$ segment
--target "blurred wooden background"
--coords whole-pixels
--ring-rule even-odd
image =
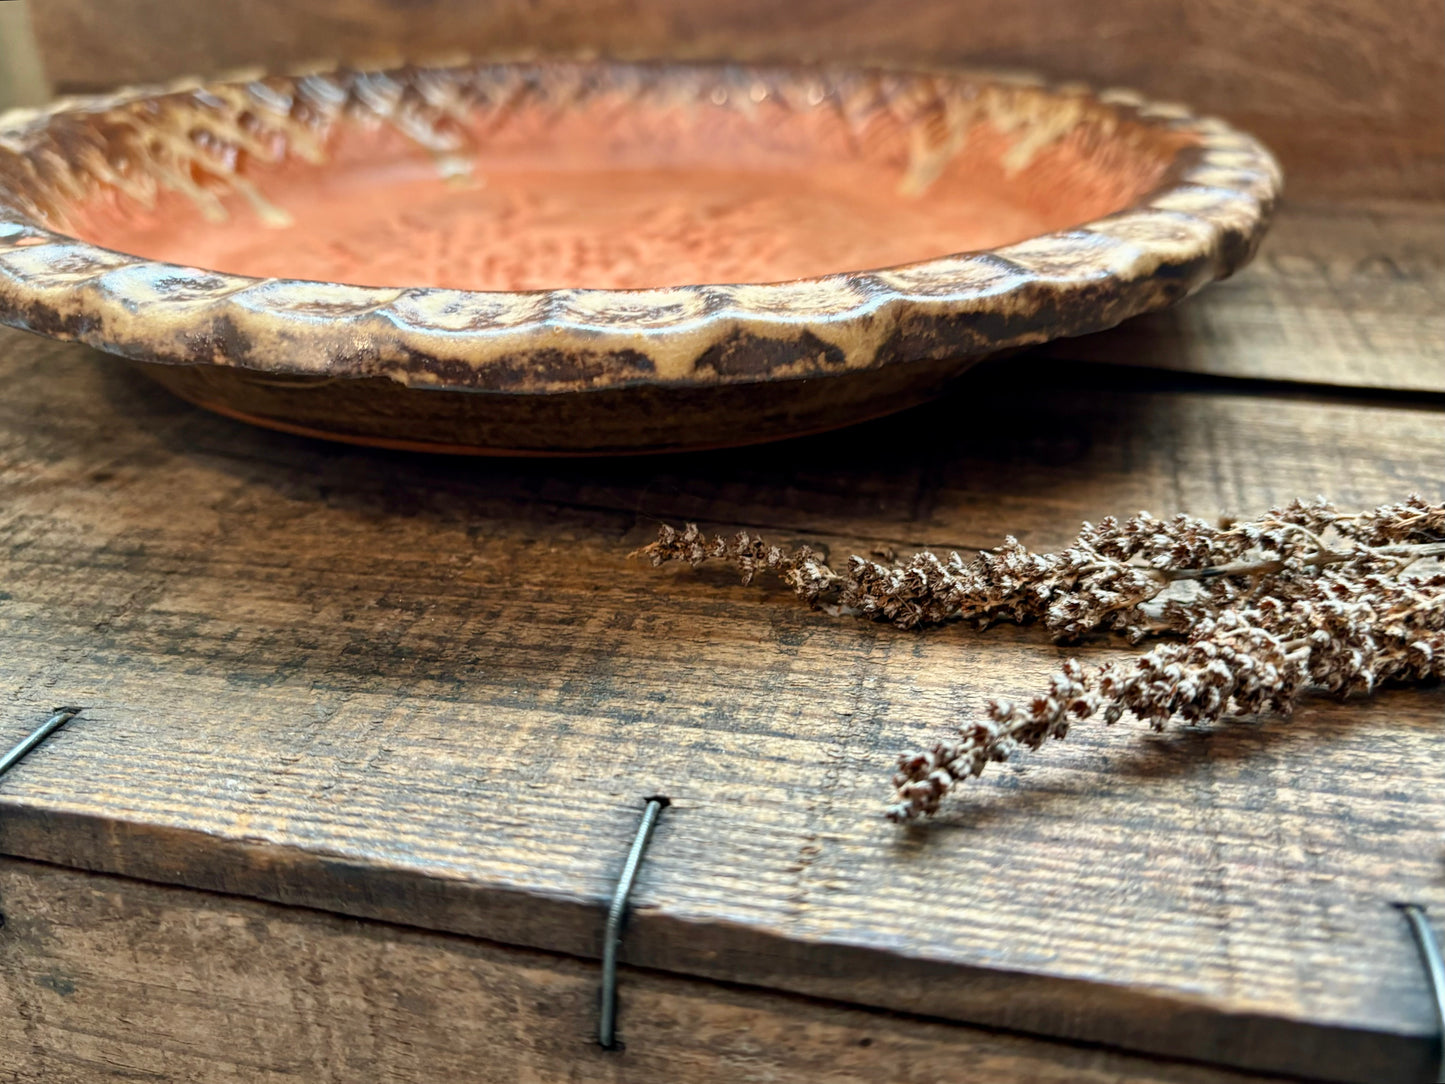
[[[1228,118],[1264,139],[1282,157],[1294,199],[1438,199],[1445,190],[1445,5],[1438,0],[973,0],[616,0],[205,0],[22,0],[0,4],[6,10],[30,6],[38,52],[50,82],[58,92],[84,91],[256,64],[279,68],[318,59],[454,53],[501,54],[593,51],[610,55],[978,64],[1038,71],[1052,77],[1127,86]]]
[[[29,20],[29,9],[24,0],[12,0],[0,3],[0,110],[34,104],[45,99],[49,92],[42,68]]]

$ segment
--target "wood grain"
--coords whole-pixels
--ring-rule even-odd
[[[1026,693],[1046,677],[1061,653],[1031,629],[911,634],[807,612],[777,589],[741,588],[723,574],[652,570],[625,557],[663,521],[696,518],[854,550],[877,544],[982,547],[1011,531],[1037,547],[1062,543],[1082,519],[1145,508],[1212,515],[1320,492],[1363,507],[1418,489],[1438,497],[1445,436],[1438,411],[1153,390],[1098,370],[1021,356],[971,380],[938,406],[828,437],[737,453],[569,464],[450,461],[329,446],[252,430],[184,407],[97,354],[8,333],[0,341],[0,680],[4,741],[20,736],[58,702],[87,709],[0,787],[0,853],[589,956],[597,954],[601,912],[645,794],[673,798],[642,874],[625,958],[637,966],[1147,1052],[1340,1080],[1411,1083],[1423,1077],[1435,1027],[1414,947],[1392,901],[1445,905],[1441,868],[1445,807],[1441,690],[1386,692],[1371,703],[1310,702],[1295,718],[1165,734],[1089,731],[982,781],[930,831],[900,832],[879,818],[891,756],[929,739],[992,693]]]
[[[60,91],[88,90],[256,64],[277,68],[322,58],[398,55],[414,57],[465,50],[487,53],[595,51],[614,55],[916,63],[968,63],[1036,70],[1058,77],[1129,87],[1230,118],[1277,149],[1297,197],[1438,198],[1445,185],[1445,104],[1439,92],[1445,66],[1438,44],[1445,33],[1445,8],[1433,0],[1209,0],[1181,6],[1146,0],[1084,5],[1071,0],[1024,0],[1008,4],[932,2],[900,5],[883,0],[805,0],[785,5],[759,0],[719,4],[696,0],[619,0],[582,4],[574,0],[347,0],[323,4],[290,0],[50,0],[32,7],[48,75]]]
[[[627,1082],[921,1082],[954,1080],[961,1065],[977,1084],[1262,1084],[1264,1078],[872,1012],[630,969],[621,970],[624,1049],[607,1053],[595,1044],[597,965],[575,959],[326,914],[0,859],[0,902],[6,913],[0,940],[0,1011],[19,1024],[0,1033],[0,1072],[16,1084],[81,1084],[127,1076],[160,1082],[353,1084],[357,1082]]]
[[[1046,352],[1053,357],[1166,369],[1234,378],[1279,380],[1343,387],[1445,393],[1445,202],[1369,207],[1294,204],[1280,213],[1254,264],[1235,277],[1209,287],[1186,304],[1125,323],[1113,331],[1052,343]]]

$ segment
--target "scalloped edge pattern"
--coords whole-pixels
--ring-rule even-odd
[[[1249,262],[1266,227],[1283,183],[1276,161],[1257,141],[1225,124],[1118,89],[1094,95],[1077,86],[1052,90],[1035,80],[976,73],[830,72],[824,69],[557,61],[366,72],[337,70],[208,85],[195,80],[55,103],[0,117],[0,323],[139,360],[232,366],[268,372],[334,377],[387,377],[411,388],[553,393],[644,384],[695,386],[812,377],[930,358],[981,355],[1099,330],[1171,303]],[[481,80],[490,95],[544,94],[561,105],[586,92],[597,77],[615,92],[618,82],[719,101],[760,83],[796,108],[856,109],[844,93],[859,86],[938,90],[959,86],[1033,95],[1032,108],[1082,100],[1126,119],[1189,137],[1159,187],[1127,209],[1097,221],[996,249],[792,282],[686,286],[638,290],[568,289],[511,294],[432,288],[374,288],[295,280],[259,279],[156,262],[103,249],[45,227],[44,200],[71,197],[86,181],[46,138],[54,126],[155,103],[229,117],[249,108],[293,115],[302,101],[310,127],[293,133],[293,153],[317,153],[307,139],[348,111],[367,110],[400,125],[407,87],[433,118],[468,106],[452,92],[458,80]],[[442,130],[411,122],[423,134]],[[450,149],[439,135],[432,150]]]

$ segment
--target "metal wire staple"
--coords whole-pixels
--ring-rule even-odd
[[[1434,998],[1437,1022],[1439,1026],[1439,1047],[1434,1079],[1439,1084],[1445,1084],[1445,959],[1439,941],[1423,907],[1412,903],[1403,903],[1398,905],[1410,926],[1418,946],[1431,992]]]
[[[617,1009],[617,965],[628,898],[652,834],[662,810],[669,804],[667,798],[656,797],[648,799],[635,837],[625,862],[609,907],[604,934],[598,1043],[605,1049],[617,1049],[616,1029]]]
[[[56,709],[48,720],[18,743],[0,758],[0,776],[3,776],[53,733],[62,727],[81,712],[82,708],[67,707]]]

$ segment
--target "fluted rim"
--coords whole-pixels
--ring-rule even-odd
[[[1273,157],[1257,141],[1225,124],[1118,89],[1101,93],[978,72],[894,72],[688,64],[658,65],[554,61],[361,71],[347,70],[130,89],[0,116],[0,322],[132,358],[183,364],[210,364],[321,378],[386,376],[408,386],[511,392],[561,392],[639,384],[700,385],[812,377],[940,356],[985,354],[1098,330],[1167,304],[1249,261],[1278,198],[1282,178]],[[1099,220],[991,250],[961,253],[899,266],[783,282],[488,293],[440,288],[377,288],[289,279],[262,279],[158,262],[98,247],[44,226],[44,201],[86,181],[87,161],[69,160],[55,133],[125,109],[198,108],[223,128],[245,109],[310,118],[296,139],[358,107],[394,121],[406,98],[445,113],[456,85],[544,95],[561,105],[601,86],[711,95],[712,101],[758,81],[797,108],[827,107],[830,94],[918,84],[944,95],[951,86],[1105,108],[1124,120],[1188,136],[1157,188],[1125,209]]]

